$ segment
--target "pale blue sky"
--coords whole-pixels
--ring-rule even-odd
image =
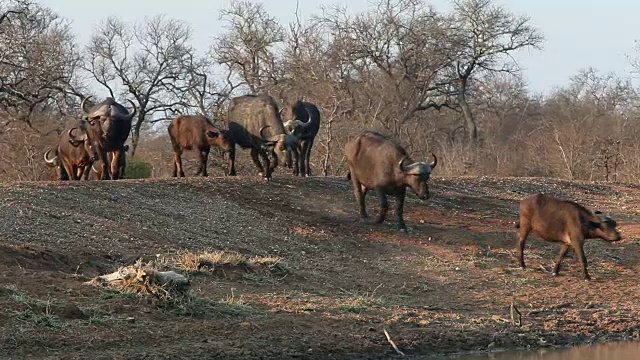
[[[533,23],[542,31],[546,38],[543,51],[523,51],[516,56],[525,72],[531,90],[535,92],[547,92],[555,86],[562,86],[581,68],[592,66],[604,72],[613,71],[625,76],[631,71],[626,55],[634,55],[634,40],[640,39],[640,29],[637,18],[640,13],[640,2],[623,0],[497,0],[512,12],[529,15]],[[115,15],[129,21],[138,20],[161,13],[186,21],[191,25],[194,37],[194,45],[203,50],[210,45],[214,36],[222,31],[218,11],[228,4],[228,0],[201,1],[195,0],[121,0],[99,1],[75,0],[39,0],[44,4],[70,20],[81,44],[87,44],[94,24],[110,15]],[[293,19],[296,0],[263,0],[262,2],[269,13],[277,17],[284,23]],[[320,5],[329,5],[341,2],[334,0],[300,0],[300,6],[303,17],[315,12]],[[353,12],[366,10],[368,4],[367,0],[342,1]],[[441,11],[448,11],[449,0],[431,0],[431,4]]]

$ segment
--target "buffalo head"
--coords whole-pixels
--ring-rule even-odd
[[[131,104],[134,110],[130,113],[127,113],[126,109],[117,103],[111,98],[98,104],[91,109],[86,108],[87,102],[92,96],[88,96],[81,102],[81,107],[83,114],[83,121],[89,124],[91,128],[99,131],[103,137],[106,137],[110,130],[112,123],[115,119],[120,119],[130,123],[137,112],[137,107],[131,100],[127,99]]]
[[[405,156],[399,161],[398,165],[405,178],[405,182],[416,194],[421,200],[428,199],[430,195],[429,193],[428,182],[431,173],[437,164],[437,157],[432,153],[434,160],[432,163],[422,162],[417,162],[407,165],[403,164],[407,157]]]
[[[79,127],[74,127],[68,130],[69,142],[70,144],[76,147],[83,145],[87,153],[92,161],[96,161],[98,158],[98,153],[88,137],[87,132]]]
[[[264,130],[270,126],[263,126],[259,132],[261,136],[264,141],[264,146],[267,150],[275,152],[276,156],[276,162],[279,158],[281,160],[287,158],[287,151],[296,152],[297,154],[298,144],[298,137],[294,135],[288,134],[278,134],[270,137],[266,137],[263,133]]]

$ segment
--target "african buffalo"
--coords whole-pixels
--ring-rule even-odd
[[[119,167],[120,159],[124,151],[124,144],[128,138],[131,129],[133,117],[137,114],[137,109],[134,103],[130,101],[133,107],[133,111],[130,114],[125,107],[115,101],[113,98],[109,97],[89,109],[86,108],[86,102],[91,97],[87,97],[82,102],[81,107],[84,114],[83,118],[80,122],[80,127],[84,129],[97,152],[103,168],[101,178],[115,180],[119,178]],[[110,158],[106,155],[110,153]]]
[[[230,175],[236,175],[235,166],[235,144],[245,149],[251,149],[251,156],[254,163],[259,170],[261,175],[269,181],[272,172],[280,161],[286,160],[287,152],[291,150],[297,162],[298,157],[297,144],[297,137],[286,133],[276,104],[272,97],[267,95],[244,95],[232,99],[229,106],[228,117],[230,137],[233,141],[229,154],[230,162]],[[265,162],[264,166],[260,163],[259,154]],[[269,154],[273,155],[273,160],[269,160]]]
[[[434,163],[420,162],[413,162],[402,147],[377,132],[366,131],[349,141],[345,146],[345,155],[349,168],[349,177],[352,181],[354,194],[360,211],[360,215],[363,219],[368,217],[365,208],[365,195],[370,188],[377,191],[380,202],[380,212],[376,223],[382,223],[385,219],[388,207],[387,195],[393,195],[396,199],[396,213],[399,230],[406,232],[407,228],[403,219],[403,206],[406,193],[406,187],[410,187],[420,199],[426,199],[430,196],[427,182],[432,171],[437,166],[437,158],[433,153]]]
[[[233,145],[233,142],[228,131],[215,127],[210,120],[203,116],[187,115],[181,115],[174,119],[168,127],[168,131],[174,152],[173,163],[173,178],[179,174],[181,178],[185,176],[182,165],[181,157],[183,150],[194,150],[199,152],[200,156],[200,166],[196,175],[208,176],[207,171],[207,161],[211,146],[215,146],[224,152],[230,152]]]
[[[48,166],[55,166],[58,180],[64,180],[67,178],[71,180],[87,179],[93,162],[98,159],[98,155],[93,145],[89,140],[86,133],[79,127],[73,127],[62,133],[54,153],[54,157],[50,157],[52,150],[50,149],[44,153],[44,159]]]
[[[599,212],[593,213],[583,206],[572,201],[562,200],[543,194],[535,194],[520,200],[520,207],[519,220],[516,224],[518,241],[520,267],[525,268],[523,252],[528,234],[532,231],[543,240],[562,243],[560,251],[553,270],[553,276],[557,275],[560,269],[560,264],[570,247],[573,248],[582,265],[584,279],[589,281],[590,277],[587,270],[587,262],[583,249],[585,239],[600,238],[611,242],[621,240],[620,234],[616,229],[616,222],[608,216],[601,216]]]
[[[302,145],[299,160],[293,166],[293,175],[311,176],[310,160],[311,150],[316,136],[320,127],[320,113],[315,104],[298,100],[294,103],[285,105],[281,112],[281,117],[284,122],[284,126],[287,133],[297,136]],[[289,153],[287,159],[287,164],[290,168],[292,164],[291,153]]]

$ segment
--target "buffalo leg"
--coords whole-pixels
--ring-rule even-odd
[[[365,219],[368,218],[365,207],[365,197],[366,193],[364,192],[361,184],[358,180],[353,174],[352,171],[351,179],[353,186],[354,196],[358,205],[361,218]]]
[[[206,177],[208,176],[207,169],[207,165],[208,157],[210,149],[205,149],[200,152],[201,159],[200,157],[201,164],[202,176]]]
[[[583,249],[583,242],[581,241],[575,241],[573,242],[572,242],[574,250],[582,266],[583,272],[583,276],[585,280],[589,280],[591,279],[587,269],[588,263],[585,255]]]
[[[293,166],[292,154],[291,152],[287,152],[286,155],[286,166],[291,169]]]
[[[294,170],[294,175],[296,176],[300,175],[303,176],[305,175],[299,171],[301,171],[300,166],[301,153],[299,151],[297,146],[288,151],[290,154],[291,152],[293,156]]]
[[[397,192],[395,196],[396,204],[395,210],[398,224],[398,228],[400,231],[407,232],[407,228],[403,218],[403,212],[404,202],[406,194],[406,190],[407,189],[403,188]]]
[[[80,165],[76,165],[78,166],[74,166],[74,168],[76,172],[76,178],[80,180],[81,178],[82,180],[83,171],[84,167]]]
[[[81,178],[83,180],[88,180],[90,171],[92,166],[86,165],[82,167],[81,166],[82,171]]]
[[[106,152],[101,152],[99,155],[99,159],[101,160],[102,170],[101,176],[100,180],[109,180],[110,178],[110,174],[108,157]]]
[[[563,243],[560,250],[558,257],[554,266],[553,275],[556,276],[558,275],[560,269],[561,263],[567,252],[569,248],[569,244]]]
[[[228,156],[228,169],[227,171],[229,176],[236,176],[235,163],[235,145],[232,145],[229,151]]]
[[[303,176],[311,176],[310,157],[312,147],[314,142],[314,141],[313,137],[305,142],[305,147],[303,147],[303,162],[304,166],[302,172],[303,172]]]
[[[74,166],[67,161],[63,160],[63,164],[65,171],[66,171],[69,178],[69,180],[77,180],[77,174],[75,170]]]
[[[377,223],[381,223],[384,222],[389,206],[387,196],[383,189],[378,189],[378,196],[379,200],[380,210],[378,217],[376,220]]]
[[[529,224],[524,222],[520,222],[520,227],[518,230],[518,241],[519,259],[519,263],[522,269],[525,269],[524,254],[523,256],[526,240],[528,235],[531,230]]]
[[[120,158],[122,154],[121,150],[116,150],[112,152],[111,151],[110,168],[110,174],[112,179],[115,180],[119,179],[120,170],[119,167]]]
[[[177,177],[179,174],[180,178],[185,176],[183,169],[181,158],[182,152],[181,150],[174,150],[174,157],[173,161],[174,165],[173,173],[173,177]]]
[[[303,140],[302,143],[302,147],[300,151],[299,158],[297,164],[298,169],[299,167],[299,173],[302,177],[306,176],[306,171],[305,162],[306,152],[308,145],[308,140]]]
[[[259,152],[256,148],[252,148],[250,154],[253,162],[258,169],[259,171],[259,175],[261,176],[265,176],[265,170],[258,156],[259,156]]]
[[[298,159],[292,160],[293,174],[295,176],[303,175],[305,174],[301,174],[301,169],[299,160],[302,157],[298,156]],[[293,157],[292,151],[288,151],[287,154],[287,155],[289,158]]]

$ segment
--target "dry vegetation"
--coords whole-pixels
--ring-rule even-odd
[[[269,185],[254,177],[70,183],[17,183],[2,186],[0,242],[0,306],[8,310],[0,314],[0,352],[11,357],[56,356],[84,357],[98,352],[105,356],[264,358],[389,358],[395,354],[385,335],[384,328],[401,351],[411,356],[474,351],[557,346],[640,337],[637,276],[640,254],[640,207],[638,186],[523,178],[433,178],[433,198],[423,203],[410,196],[404,210],[410,234],[399,234],[392,222],[379,225],[360,222],[345,178],[319,177],[297,179],[279,172]],[[571,254],[558,278],[549,273],[558,246],[531,239],[526,252],[529,269],[523,272],[517,265],[513,223],[517,217],[517,202],[523,195],[543,190],[564,198],[579,199],[588,206],[612,212],[626,238],[622,243],[588,242],[585,248],[594,281],[582,281],[579,262]],[[83,284],[89,280],[135,264],[139,260],[160,272],[173,271],[189,278],[189,291],[180,297],[136,274],[137,280],[111,290]],[[511,319],[511,304],[521,313],[521,325],[516,311]]]
[[[219,13],[225,27],[208,49],[195,49],[188,24],[162,14],[133,25],[111,16],[98,25],[88,45],[78,45],[66,20],[31,0],[2,0],[0,8],[0,51],[5,54],[0,66],[0,181],[48,179],[51,175],[41,161],[42,153],[55,143],[56,135],[78,118],[80,100],[98,88],[97,99],[109,95],[134,101],[139,110],[130,142],[137,162],[152,170],[132,173],[134,177],[167,177],[172,154],[165,130],[168,119],[181,113],[203,113],[224,126],[228,98],[245,93],[266,93],[283,102],[302,97],[320,107],[322,124],[312,159],[315,174],[342,175],[345,171],[343,145],[363,129],[378,130],[399,140],[417,160],[434,150],[441,158],[440,175],[538,176],[573,179],[635,182],[640,174],[637,113],[638,95],[630,80],[632,74],[603,73],[593,68],[579,69],[567,84],[541,96],[528,91],[525,77],[511,56],[523,49],[542,49],[545,40],[535,21],[486,0],[453,0],[451,12],[439,11],[418,0],[375,1],[365,13],[352,13],[340,6],[296,12],[296,20],[288,24],[280,23],[258,3],[235,0]],[[241,156],[241,174],[254,171],[247,156]],[[213,167],[222,174],[222,160],[213,156]],[[631,66],[638,68],[634,54],[630,54]]]

